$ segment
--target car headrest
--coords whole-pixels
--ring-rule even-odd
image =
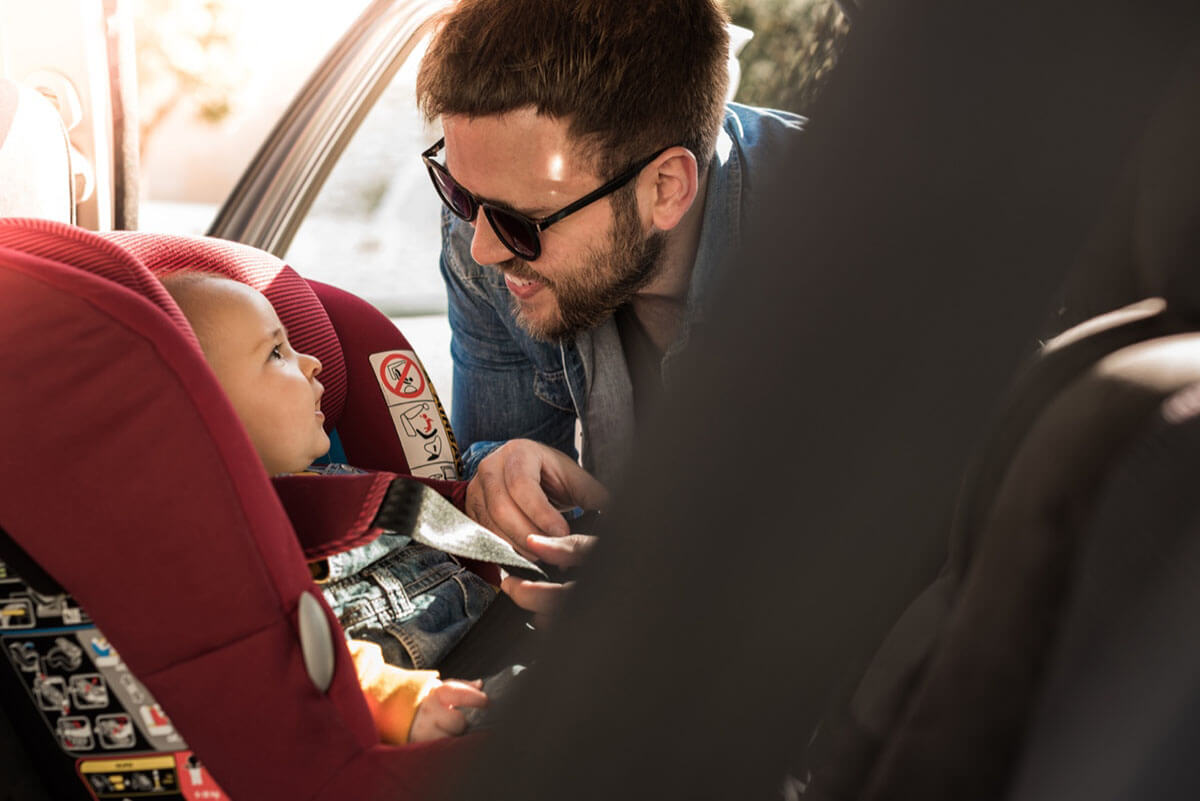
[[[73,222],[75,205],[69,140],[59,113],[50,101],[34,90],[0,77],[0,217],[18,215]]]
[[[1200,56],[1194,56],[1188,69],[1184,70],[1149,124],[1138,154],[1133,235],[1150,293],[1166,298],[1173,312],[1187,319],[1200,319],[1200,149],[1195,145],[1200,139]]]
[[[341,344],[323,305],[303,278],[280,259],[250,246],[209,237],[185,236],[137,232],[111,232],[100,235],[126,250],[154,274],[161,276],[183,271],[199,271],[219,274],[246,284],[262,292],[270,301],[287,330],[289,339],[296,350],[316,356],[322,363],[321,381],[325,388],[322,403],[326,429],[332,430],[341,418],[346,403],[347,385],[345,361]]]
[[[1191,327],[1200,317],[1200,183],[1200,150],[1194,146],[1200,135],[1200,51],[1196,51],[1162,95],[1134,144],[1122,173],[1062,289],[1059,307],[1042,333],[1047,339],[1090,319],[1147,298],[1159,297],[1167,301],[1167,315],[1178,318],[1180,326]]]
[[[195,337],[179,309],[161,284],[138,259],[118,245],[83,229],[43,219],[21,218],[0,218],[0,235],[4,246],[17,252],[56,262],[68,263],[84,271],[97,275],[131,290],[150,301],[170,317],[192,342],[196,343]]]

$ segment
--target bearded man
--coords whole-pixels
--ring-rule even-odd
[[[566,534],[566,526],[554,506],[597,494],[574,470],[576,420],[581,424],[583,467],[606,486],[619,482],[643,423],[711,297],[720,272],[733,262],[743,221],[754,213],[755,191],[797,142],[804,119],[791,114],[726,103],[729,66],[728,20],[717,0],[649,0],[637,4],[607,0],[461,0],[448,11],[423,58],[417,82],[417,101],[429,121],[440,120],[445,137],[422,154],[444,207],[441,269],[447,284],[454,370],[452,422],[468,475],[477,475],[467,509],[525,550],[524,533]],[[546,443],[556,451],[529,448],[522,439]]]

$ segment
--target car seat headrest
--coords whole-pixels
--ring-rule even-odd
[[[144,297],[159,307],[183,330],[186,337],[196,344],[195,337],[179,309],[161,284],[137,258],[118,245],[81,228],[43,219],[6,218],[0,220],[0,246],[51,261],[67,263],[125,287]]]
[[[1193,53],[1158,100],[1139,135],[1108,200],[1062,289],[1059,307],[1042,333],[1045,339],[1099,315],[1151,297],[1162,297],[1167,303],[1166,315],[1177,321],[1176,328],[1191,328],[1200,318],[1200,176],[1200,150],[1194,146],[1200,135],[1200,49]]]
[[[1200,149],[1196,145],[1200,138],[1200,57],[1194,57],[1152,119],[1138,153],[1139,167],[1135,190],[1134,240],[1151,293],[1165,297],[1173,312],[1189,319],[1200,319]]]
[[[59,112],[50,101],[34,90],[0,78],[0,217],[20,215],[73,222],[75,204],[69,140]]]
[[[316,356],[322,363],[321,381],[325,388],[321,403],[327,431],[336,426],[344,409],[347,389],[345,363],[341,344],[325,309],[306,281],[282,260],[249,246],[209,237],[169,235],[140,232],[110,232],[101,236],[127,250],[156,275],[166,275],[186,270],[214,273],[242,282],[262,292],[270,301],[287,330],[289,339],[296,350]]]

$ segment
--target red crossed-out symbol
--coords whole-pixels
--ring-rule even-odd
[[[413,360],[402,354],[394,353],[385,358],[380,365],[380,376],[384,384],[392,393],[404,398],[414,398],[419,396],[424,392],[425,386],[424,376]]]

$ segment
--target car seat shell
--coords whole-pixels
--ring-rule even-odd
[[[2,220],[0,226],[0,357],[12,390],[0,394],[5,459],[0,462],[0,524],[23,549],[80,602],[232,798],[344,798],[349,787],[361,798],[412,796],[446,766],[440,757],[459,743],[381,747],[345,647],[336,642],[334,677],[327,693],[318,692],[305,671],[296,617],[298,601],[305,593],[318,601],[333,632],[341,629],[312,583],[301,548],[252,446],[173,303],[139,259],[118,242],[46,221]]]

